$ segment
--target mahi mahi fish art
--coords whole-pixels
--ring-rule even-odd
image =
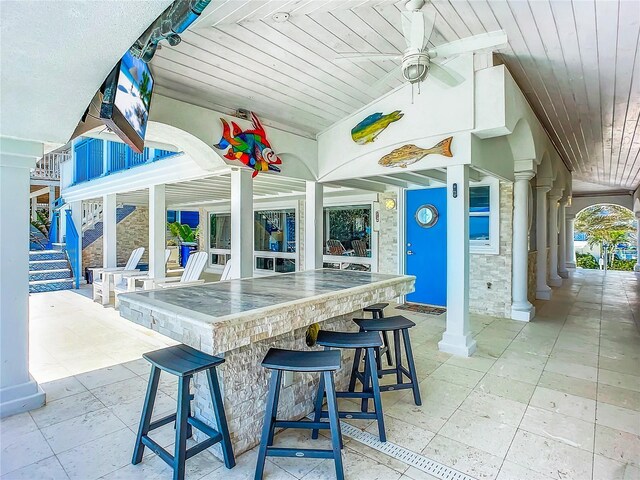
[[[351,131],[351,135],[354,142],[358,144],[363,145],[374,141],[376,137],[392,123],[401,119],[403,115],[400,110],[398,110],[384,116],[381,112],[371,114],[355,126]]]
[[[412,144],[405,145],[394,150],[380,159],[378,163],[383,166],[390,167],[399,167],[404,168],[420,160],[430,154],[437,154],[449,157],[453,156],[450,148],[453,137],[448,137],[434,146],[428,149],[424,149]]]
[[[229,149],[223,157],[230,160],[238,160],[248,167],[254,170],[252,177],[255,177],[260,171],[271,171],[280,172],[280,168],[276,166],[282,163],[281,159],[275,154],[269,142],[266,137],[266,133],[262,125],[255,114],[251,114],[253,129],[243,131],[235,122],[231,122],[231,128],[226,120],[221,118],[223,126],[223,132],[221,140],[214,147],[222,150],[229,147]]]

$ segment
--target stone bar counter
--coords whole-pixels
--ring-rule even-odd
[[[388,301],[413,291],[416,277],[324,269],[238,280],[120,295],[120,313],[122,317],[207,353],[223,357],[227,360],[218,370],[225,409],[235,453],[240,454],[259,443],[265,408],[268,380],[267,371],[259,365],[269,348],[308,349],[305,340],[307,328],[314,323],[319,323],[322,329],[348,331],[356,331],[352,318],[362,317],[362,308],[374,303]],[[318,375],[296,373],[288,385],[286,375],[280,397],[279,419],[299,419],[312,411]],[[192,381],[195,390],[194,415],[215,426],[205,374],[197,374]],[[336,375],[336,388],[346,390],[354,351],[344,350],[342,354],[342,368]]]

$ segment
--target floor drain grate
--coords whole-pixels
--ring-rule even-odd
[[[400,461],[442,480],[475,480],[473,477],[414,452],[391,442],[380,442],[377,436],[353,426],[343,421],[341,425],[342,434]]]

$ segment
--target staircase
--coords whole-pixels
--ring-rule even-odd
[[[64,250],[40,250],[36,251],[30,251],[29,258],[29,293],[53,291],[71,289],[74,287],[74,280],[69,262],[66,254]]]

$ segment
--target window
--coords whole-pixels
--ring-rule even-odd
[[[325,255],[347,255],[359,257],[371,257],[371,205],[356,205],[353,206],[324,207]]]
[[[281,210],[272,210],[256,211],[254,215],[255,222],[254,239],[254,247],[255,251],[287,252],[292,253],[296,253],[295,214],[295,209],[283,209]]]
[[[211,256],[211,265],[219,265],[224,266],[230,257],[231,239],[231,216],[227,213],[211,213],[209,217],[209,249]]]
[[[490,186],[482,186],[470,187],[469,192],[469,236],[471,241],[475,242],[479,242],[483,244],[489,244],[490,238]]]
[[[487,178],[480,184],[471,185],[469,188],[469,227],[470,253],[499,254],[499,180],[494,178]]]

